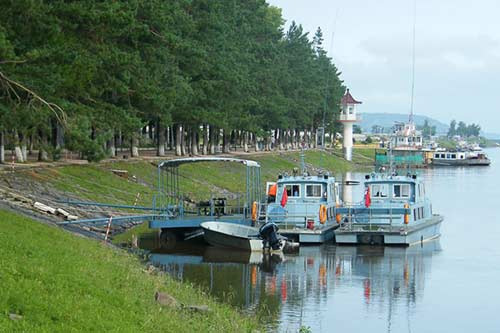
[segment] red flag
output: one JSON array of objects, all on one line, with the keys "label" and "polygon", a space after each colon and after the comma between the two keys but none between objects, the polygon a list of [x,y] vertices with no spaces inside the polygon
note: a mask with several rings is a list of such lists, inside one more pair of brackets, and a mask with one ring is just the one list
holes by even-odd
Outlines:
[{"label": "red flag", "polygon": [[368,185],[365,190],[365,205],[368,209],[369,206],[370,208],[371,202],[370,188]]},{"label": "red flag", "polygon": [[286,186],[284,186],[283,195],[282,194],[281,205],[283,207],[285,207],[287,203],[288,197]]}]

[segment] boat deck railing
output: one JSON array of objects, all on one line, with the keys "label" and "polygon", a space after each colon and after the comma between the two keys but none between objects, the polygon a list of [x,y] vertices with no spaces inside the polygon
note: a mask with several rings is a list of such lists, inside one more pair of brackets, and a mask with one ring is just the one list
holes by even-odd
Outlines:
[{"label": "boat deck railing", "polygon": [[406,226],[403,222],[404,220],[404,216],[412,213],[410,208],[390,208],[378,207],[369,208],[361,207],[341,207],[336,209],[336,213],[341,215],[342,217],[340,230],[349,231],[364,231],[362,230],[371,231],[377,230],[382,231],[399,231],[402,227]]},{"label": "boat deck railing", "polygon": [[[258,220],[266,223],[270,221],[277,224],[281,229],[306,228],[307,226],[307,222],[312,220],[317,222],[319,214],[319,209],[308,209],[307,205],[302,206],[303,210],[295,209],[285,209],[283,213],[276,213],[268,214],[268,208],[269,204],[260,204],[259,207]],[[331,211],[328,214],[327,223],[326,221],[325,225],[330,225],[335,219],[333,212],[333,206],[330,206]]]}]

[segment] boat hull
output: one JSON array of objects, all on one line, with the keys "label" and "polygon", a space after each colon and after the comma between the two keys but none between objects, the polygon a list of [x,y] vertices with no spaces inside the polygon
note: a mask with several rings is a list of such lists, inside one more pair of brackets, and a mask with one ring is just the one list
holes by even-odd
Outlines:
[{"label": "boat hull", "polygon": [[442,159],[444,160],[433,159],[431,165],[434,166],[486,166],[490,165],[491,161],[488,159],[466,159],[446,160]]},{"label": "boat hull", "polygon": [[440,227],[444,217],[437,215],[433,215],[428,221],[410,226],[403,226],[400,228],[393,228],[390,230],[383,229],[377,230],[373,230],[376,224],[371,224],[369,230],[364,229],[367,225],[357,225],[351,228],[347,227],[339,228],[335,233],[335,239],[337,244],[360,244],[383,245],[397,245],[406,246],[431,240],[440,237]]},{"label": "boat hull", "polygon": [[321,244],[333,240],[335,236],[334,232],[337,227],[338,229],[338,224],[336,224],[317,229],[312,230],[305,228],[281,229],[280,234],[301,244]]},{"label": "boat hull", "polygon": [[204,239],[210,244],[214,246],[224,247],[238,249],[246,251],[264,251],[264,244],[263,240],[258,238],[259,230],[258,228],[230,223],[216,222],[205,222],[200,225],[204,231]]}]

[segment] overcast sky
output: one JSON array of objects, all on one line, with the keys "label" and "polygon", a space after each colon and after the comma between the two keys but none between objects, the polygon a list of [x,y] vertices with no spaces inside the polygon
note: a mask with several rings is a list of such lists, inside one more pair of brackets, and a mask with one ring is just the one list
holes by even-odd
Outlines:
[{"label": "overcast sky", "polygon": [[[479,123],[485,131],[500,132],[500,111],[498,107],[500,100],[500,0],[416,0],[416,36],[415,113],[430,116],[448,124],[451,119]],[[364,102],[360,107],[360,112],[387,112],[410,113],[412,40],[414,4],[412,0],[267,0],[270,4],[280,7],[288,25],[293,19],[312,35],[319,25],[324,32],[325,48],[333,58],[342,73],[342,78],[354,97]]]}]

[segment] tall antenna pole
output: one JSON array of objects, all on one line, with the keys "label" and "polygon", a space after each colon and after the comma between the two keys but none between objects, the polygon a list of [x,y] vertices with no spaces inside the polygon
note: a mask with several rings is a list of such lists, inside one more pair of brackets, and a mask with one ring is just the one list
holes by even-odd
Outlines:
[{"label": "tall antenna pole", "polygon": [[409,122],[413,124],[414,108],[414,97],[415,75],[415,50],[416,28],[416,0],[414,0],[413,16],[413,22],[412,55],[412,68],[411,89],[411,96],[410,109]]},{"label": "tall antenna pole", "polygon": [[[322,133],[321,131],[322,139],[321,137],[322,143],[322,147],[324,151],[326,146],[325,141],[325,122],[326,114],[328,106],[328,90],[330,78],[328,71],[326,71],[325,93],[324,100],[324,105],[322,121]],[[336,11],[335,20],[333,24],[333,30],[331,35],[330,50],[330,54],[333,61],[333,45],[334,41],[337,22],[339,12],[338,8]],[[321,166],[322,162],[322,154],[320,154],[319,166]]]}]

